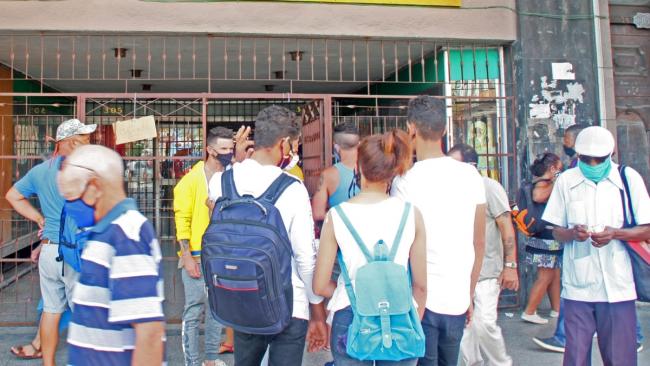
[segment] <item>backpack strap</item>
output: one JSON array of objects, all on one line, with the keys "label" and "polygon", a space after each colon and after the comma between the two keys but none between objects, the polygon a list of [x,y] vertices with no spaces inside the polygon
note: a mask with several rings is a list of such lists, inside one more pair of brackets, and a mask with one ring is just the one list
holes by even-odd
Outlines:
[{"label": "backpack strap", "polygon": [[394,261],[403,233],[406,223],[408,217],[411,210],[411,203],[405,202],[404,208],[401,219],[399,227],[392,245],[391,251],[388,258],[389,261]]},{"label": "backpack strap", "polygon": [[356,243],[365,257],[368,263],[373,262],[373,257],[367,248],[363,241],[354,227],[341,207],[341,205],[337,205],[334,209],[335,209],[337,213],[342,220],[348,230],[355,240]]},{"label": "backpack strap", "polygon": [[346,265],[345,265],[340,248],[337,253],[337,256],[341,270],[341,274],[343,277],[346,291],[352,308],[356,313],[356,298]]},{"label": "backpack strap", "polygon": [[56,262],[61,262],[62,266],[62,270],[61,275],[64,276],[65,274],[64,269],[65,271],[65,266],[63,253],[62,246],[65,245],[64,229],[66,217],[65,204],[61,211],[59,230],[59,238],[58,253],[58,257],[56,257]]},{"label": "backpack strap", "polygon": [[222,196],[232,200],[241,198],[237,191],[234,180],[234,173],[232,168],[223,172],[221,178],[221,184]]},{"label": "backpack strap", "polygon": [[292,184],[299,180],[283,172],[273,182],[262,195],[260,195],[257,199],[267,202],[274,205],[284,191]]},{"label": "backpack strap", "polygon": [[[618,169],[623,183],[624,189],[620,190],[623,207],[624,223],[624,227],[632,227],[637,226],[632,204],[631,195],[629,187],[629,183],[626,176],[625,171],[626,165],[619,165]],[[626,208],[626,201],[627,203],[627,207],[629,210],[630,216],[628,216]]]}]

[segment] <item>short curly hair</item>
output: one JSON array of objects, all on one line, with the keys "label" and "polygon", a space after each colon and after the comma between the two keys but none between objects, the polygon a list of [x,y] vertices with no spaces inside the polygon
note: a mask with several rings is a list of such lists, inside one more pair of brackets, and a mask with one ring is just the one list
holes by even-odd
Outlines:
[{"label": "short curly hair", "polygon": [[285,137],[297,136],[300,131],[298,120],[296,114],[286,108],[276,105],[272,105],[261,110],[256,117],[254,134],[255,148],[266,148],[271,147],[277,143],[281,139]]}]

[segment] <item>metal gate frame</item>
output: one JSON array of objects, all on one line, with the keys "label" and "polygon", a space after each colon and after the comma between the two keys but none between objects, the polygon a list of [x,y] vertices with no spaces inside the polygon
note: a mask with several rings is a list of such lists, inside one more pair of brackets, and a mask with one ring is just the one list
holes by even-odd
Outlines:
[{"label": "metal gate frame", "polygon": [[[88,101],[112,99],[147,99],[200,100],[201,108],[201,122],[203,146],[205,145],[208,123],[208,102],[212,100],[240,100],[315,101],[318,107],[320,129],[314,136],[310,136],[310,141],[305,141],[303,145],[313,143],[320,144],[318,157],[321,169],[331,165],[331,160],[333,145],[333,138],[332,133],[334,120],[333,111],[333,101],[340,99],[358,99],[381,100],[386,99],[408,101],[415,96],[395,95],[339,94],[299,94],[277,93],[273,94],[265,93],[0,93],[0,97],[66,97],[75,98],[74,115],[83,121],[86,117],[86,106]],[[156,154],[147,158],[130,156],[125,160],[153,160],[159,168],[162,161],[179,161],[196,160],[196,157],[165,156]],[[27,155],[0,155],[0,161],[16,159],[40,159],[40,156],[28,156]],[[0,326],[32,325],[32,322],[24,321],[0,322]],[[517,155],[515,151],[509,151],[501,157],[514,159],[512,167],[517,167]],[[175,294],[176,272],[172,273],[171,298],[179,296]],[[512,123],[512,140],[508,142],[509,146],[516,146],[515,139],[514,123]],[[168,263],[172,264],[177,261],[177,256],[165,256],[164,260]],[[0,262],[24,262],[29,261],[20,259],[4,259],[0,258]],[[27,307],[36,305],[34,299],[24,302],[27,315]],[[496,98],[492,97],[489,99],[501,99],[505,103],[513,98],[502,96]],[[168,321],[174,323],[180,320],[172,316]],[[442,99],[450,100],[450,96],[437,96]],[[122,116],[125,120],[133,116],[127,114]],[[513,113],[509,118],[515,118]]]}]

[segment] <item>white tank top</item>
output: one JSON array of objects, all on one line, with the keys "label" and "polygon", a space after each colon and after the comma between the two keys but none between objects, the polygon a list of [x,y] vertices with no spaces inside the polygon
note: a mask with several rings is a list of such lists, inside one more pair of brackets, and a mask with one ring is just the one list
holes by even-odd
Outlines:
[{"label": "white tank top", "polygon": [[[349,220],[355,228],[371,254],[373,253],[374,246],[380,239],[385,242],[390,253],[404,210],[405,202],[400,199],[392,197],[380,202],[371,204],[350,203],[346,202],[340,205]],[[331,209],[330,212],[333,222],[335,238],[340,249],[352,283],[354,288],[356,271],[368,262],[335,209]],[[415,221],[412,205],[404,227],[402,236],[394,262],[408,268],[410,250],[415,237]],[[337,287],[328,305],[330,314],[351,305],[346,291],[342,274],[338,280]]]}]

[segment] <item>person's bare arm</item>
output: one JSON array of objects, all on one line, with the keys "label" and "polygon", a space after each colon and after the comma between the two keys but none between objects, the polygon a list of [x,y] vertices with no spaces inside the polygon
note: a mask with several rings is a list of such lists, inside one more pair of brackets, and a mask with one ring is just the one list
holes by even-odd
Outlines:
[{"label": "person's bare arm", "polygon": [[41,213],[31,205],[29,201],[13,187],[7,192],[5,197],[11,206],[21,215],[31,221],[35,222],[40,228],[44,228],[43,227],[45,220]]},{"label": "person's bare arm", "polygon": [[325,219],[321,235],[318,253],[316,260],[316,266],[313,279],[313,290],[315,294],[325,297],[331,297],[336,289],[336,284],[331,279],[332,270],[337,257],[338,245],[335,238],[333,225],[331,217],[328,215]]},{"label": "person's bare arm", "polygon": [[332,172],[329,168],[322,171],[321,173],[318,187],[312,198],[311,204],[312,208],[313,218],[315,222],[323,221],[326,215],[328,206],[328,200],[329,196],[332,192],[331,187],[332,176]]},{"label": "person's bare arm", "polygon": [[535,183],[532,193],[532,197],[533,201],[539,203],[543,203],[547,202],[553,190],[553,182],[544,180]]},{"label": "person's bare arm", "polygon": [[427,290],[426,246],[426,234],[423,219],[419,210],[415,209],[415,223],[416,225],[414,241],[411,247],[409,255],[409,261],[411,269],[412,287],[412,294],[418,306],[418,314],[421,320],[423,317],[426,306]]},{"label": "person's bare arm", "polygon": [[[496,217],[496,223],[501,235],[505,262],[517,263],[517,257],[515,233],[511,217],[511,213],[508,211]],[[502,288],[504,288],[516,291],[519,287],[519,283],[517,269],[514,268],[504,267],[502,272],[499,278],[499,282]]]},{"label": "person's bare arm", "polygon": [[484,256],[485,248],[486,218],[486,214],[487,204],[480,204],[476,206],[474,225],[474,249],[475,255],[474,264],[471,275],[471,284],[470,291],[471,297],[473,300],[475,289],[480,273]]},{"label": "person's bare arm", "polygon": [[650,240],[650,225],[641,225],[629,228],[618,229],[607,227],[601,232],[591,234],[592,244],[597,247],[602,247],[608,244],[613,240],[634,241],[646,241]]},{"label": "person's bare arm", "polygon": [[558,241],[562,243],[566,243],[574,241],[585,241],[590,237],[590,233],[589,233],[584,225],[577,225],[572,228],[566,228],[557,226],[553,229],[552,233],[554,238]]},{"label": "person's bare arm", "polygon": [[163,339],[165,332],[164,327],[164,323],[160,321],[154,321],[156,322],[134,323],[135,333],[136,340],[132,358],[132,365],[137,366],[162,365],[163,361]]}]

